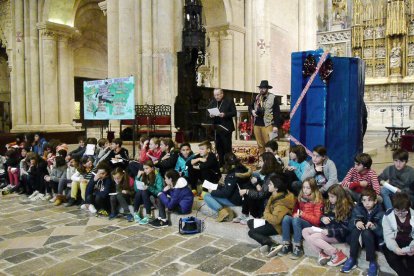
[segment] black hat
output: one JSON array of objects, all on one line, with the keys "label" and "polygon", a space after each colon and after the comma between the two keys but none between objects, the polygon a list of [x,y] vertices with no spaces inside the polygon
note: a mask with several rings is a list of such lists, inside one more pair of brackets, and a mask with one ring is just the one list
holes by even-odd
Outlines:
[{"label": "black hat", "polygon": [[265,88],[272,89],[273,87],[268,84],[268,80],[262,80],[259,86],[257,87],[261,88]]}]

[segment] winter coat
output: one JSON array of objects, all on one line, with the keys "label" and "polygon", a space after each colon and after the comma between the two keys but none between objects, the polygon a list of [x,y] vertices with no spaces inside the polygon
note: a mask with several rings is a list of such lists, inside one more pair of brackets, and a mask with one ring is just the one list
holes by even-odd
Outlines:
[{"label": "winter coat", "polygon": [[82,147],[79,146],[78,148],[70,152],[68,155],[70,155],[71,158],[75,158],[80,159],[84,154],[86,150],[86,146]]},{"label": "winter coat", "polygon": [[239,193],[239,189],[237,185],[236,170],[232,169],[226,176],[224,180],[224,185],[218,185],[218,189],[211,192],[211,196],[221,198],[226,198],[232,203],[237,206],[240,206],[242,203],[242,199]]},{"label": "winter coat", "polygon": [[86,192],[85,197],[88,198],[88,196],[94,194],[102,198],[108,197],[110,192],[112,192],[114,189],[113,183],[110,177],[105,177],[104,179],[100,179],[96,181],[95,182],[93,178],[89,180],[86,190]]},{"label": "winter coat", "polygon": [[346,242],[346,239],[349,233],[349,222],[351,218],[351,211],[348,216],[345,220],[341,221],[337,221],[335,218],[335,214],[332,209],[328,212],[324,213],[325,214],[321,217],[328,217],[330,220],[329,224],[324,225],[322,221],[321,223],[321,227],[322,225],[328,231],[328,235],[326,236],[331,237],[337,239],[338,241],[342,243]]},{"label": "winter coat", "polygon": [[188,155],[187,159],[183,157],[181,153],[179,155],[175,166],[175,170],[180,173],[181,173],[181,176],[186,177],[188,177],[188,162],[190,162],[194,157],[194,156],[193,152],[190,152],[189,157]]},{"label": "winter coat", "polygon": [[194,196],[191,191],[187,184],[187,182],[184,177],[180,177],[177,182],[174,188],[169,190],[165,192],[163,191],[159,196],[159,200],[161,200],[164,205],[170,210],[172,210],[179,206],[182,213],[186,214],[191,213],[193,204]]},{"label": "winter coat", "polygon": [[269,199],[266,206],[264,211],[263,218],[268,222],[274,226],[278,234],[282,234],[282,228],[281,224],[284,216],[287,215],[291,215],[295,204],[295,198],[293,194],[289,192],[285,193],[277,193],[276,195],[272,194]]},{"label": "winter coat", "polygon": [[[109,163],[113,168],[118,167],[120,167],[124,169],[126,168],[129,162],[129,154],[127,149],[123,148],[122,147],[118,153],[117,153],[113,150],[111,150],[105,160],[109,162]],[[113,163],[110,161],[118,155],[120,155],[122,160],[122,162],[117,163]]]},{"label": "winter coat", "polygon": [[376,204],[373,208],[370,214],[363,205],[361,201],[355,206],[352,212],[352,216],[349,225],[349,229],[351,233],[356,227],[356,222],[361,221],[365,224],[371,221],[374,225],[374,228],[371,228],[377,239],[378,245],[382,245],[384,243],[382,229],[382,220],[384,213],[381,204]]},{"label": "winter coat", "polygon": [[295,215],[298,210],[302,211],[300,218],[306,221],[315,226],[319,226],[321,217],[322,217],[324,204],[321,202],[317,203],[309,201],[306,201],[306,199],[298,199],[298,200],[295,205],[293,212]]},{"label": "winter coat", "polygon": [[[254,187],[255,188],[249,189],[247,196],[250,198],[258,200],[263,199],[267,199],[270,197],[271,193],[269,192],[268,181],[267,181],[271,174],[265,176],[263,182],[261,182],[258,178],[258,183],[253,185]],[[257,184],[261,185],[259,184],[262,183],[261,186],[262,187],[261,191],[257,191],[256,186]]]},{"label": "winter coat", "polygon": [[[161,192],[162,192],[164,184],[163,180],[161,176],[158,172],[155,172],[155,182],[151,185],[147,185],[147,188],[150,193],[156,197]],[[135,179],[142,182],[142,175],[138,178]],[[134,183],[134,189],[136,193],[138,190],[135,184]]]},{"label": "winter coat", "polygon": [[[337,174],[337,170],[335,165],[333,161],[328,158],[327,157],[323,163],[323,173],[327,180],[327,182],[321,187],[319,189],[321,193],[326,193],[330,186],[334,184],[338,183]],[[304,181],[306,178],[313,177],[317,174],[314,164],[309,165],[306,170],[303,174],[301,181]]]},{"label": "winter coat", "polygon": [[[384,239],[386,245],[389,250],[393,252],[399,247],[396,241],[396,238],[398,231],[397,223],[396,218],[393,207],[392,209],[388,209],[382,220],[382,224]],[[405,250],[407,250],[410,248],[414,247],[414,210],[410,208],[410,212],[407,216],[410,220],[410,224],[412,228],[411,235],[412,240],[409,245]]]},{"label": "winter coat", "polygon": [[65,178],[66,176],[66,172],[67,168],[66,163],[65,165],[58,167],[54,167],[51,172],[50,175],[50,180],[58,183],[60,179]]},{"label": "winter coat", "polygon": [[173,169],[174,169],[177,162],[178,157],[178,153],[176,150],[172,149],[169,154],[169,157],[163,160],[162,159],[166,154],[164,151],[161,156],[161,157],[158,162],[155,166],[158,168],[161,175],[163,177],[168,170]]},{"label": "winter coat", "polygon": [[307,169],[309,165],[309,162],[307,161],[306,160],[300,163],[297,162],[292,160],[289,160],[288,165],[289,166],[296,168],[294,171],[295,174],[299,180],[301,180],[304,173]]},{"label": "winter coat", "polygon": [[35,144],[32,146],[32,150],[30,150],[36,153],[40,156],[43,156],[44,151],[44,147],[47,143],[48,142],[44,139],[46,138],[40,138],[37,144]]}]

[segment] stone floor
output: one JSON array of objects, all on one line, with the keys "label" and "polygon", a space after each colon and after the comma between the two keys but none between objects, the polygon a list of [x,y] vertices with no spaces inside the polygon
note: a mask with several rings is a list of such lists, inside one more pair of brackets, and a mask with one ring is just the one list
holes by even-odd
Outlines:
[{"label": "stone floor", "polygon": [[[118,219],[110,221],[106,218],[98,218],[82,211],[77,207],[55,207],[48,202],[29,202],[25,196],[9,195],[0,198],[0,275],[150,275],[255,275],[339,275],[339,268],[319,267],[314,258],[306,257],[294,262],[287,257],[276,257],[271,259],[261,256],[256,245],[238,242],[216,236],[205,234],[186,236],[179,235],[176,226],[162,229],[155,229]],[[379,172],[386,166],[392,163],[391,151],[383,147],[383,140],[375,136],[369,137],[366,142],[366,147],[374,155],[374,168]],[[357,269],[350,275],[363,275],[364,271]]]}]

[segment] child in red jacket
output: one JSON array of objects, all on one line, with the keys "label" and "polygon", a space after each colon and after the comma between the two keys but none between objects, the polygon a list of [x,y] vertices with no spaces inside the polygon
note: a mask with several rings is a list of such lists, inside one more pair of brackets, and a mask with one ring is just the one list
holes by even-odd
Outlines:
[{"label": "child in red jacket", "polygon": [[[319,226],[321,217],[322,217],[324,204],[322,195],[318,189],[316,180],[313,178],[308,178],[304,180],[298,199],[298,200],[291,216],[287,215],[283,218],[282,225],[282,229],[283,247],[279,254],[281,256],[285,255],[292,251],[290,258],[293,259],[297,259],[303,256],[303,248],[301,244],[302,238],[302,229],[308,227],[315,226]],[[293,252],[292,250],[292,246],[290,242],[291,225],[293,229]]]}]

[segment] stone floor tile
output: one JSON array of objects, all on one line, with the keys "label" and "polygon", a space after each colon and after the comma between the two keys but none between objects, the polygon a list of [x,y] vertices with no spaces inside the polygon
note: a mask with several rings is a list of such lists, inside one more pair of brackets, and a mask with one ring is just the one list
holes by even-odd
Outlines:
[{"label": "stone floor tile", "polygon": [[26,237],[31,237],[46,236],[50,236],[50,235],[54,230],[56,228],[52,227],[54,228],[48,228],[34,232],[31,232],[23,236]]},{"label": "stone floor tile", "polygon": [[235,245],[221,253],[224,255],[227,255],[231,257],[239,258],[244,256],[256,248],[256,246],[251,244],[242,243]]},{"label": "stone floor tile", "polygon": [[205,261],[214,256],[222,251],[223,250],[210,246],[206,246],[202,248],[182,258],[181,257],[181,261],[189,264],[193,264],[195,265]]},{"label": "stone floor tile", "polygon": [[2,251],[0,255],[0,260],[8,258],[22,253],[31,251],[34,249],[32,248],[20,248],[16,249],[7,249]]},{"label": "stone floor tile", "polygon": [[160,250],[164,250],[166,249],[174,246],[185,240],[184,238],[179,236],[174,235],[170,235],[165,237],[157,240],[146,245],[146,246]]},{"label": "stone floor tile", "polygon": [[75,236],[68,240],[68,242],[70,242],[73,244],[81,244],[86,243],[86,242],[100,237],[104,235],[103,233],[95,231],[90,231],[90,233],[87,229],[85,235]]},{"label": "stone floor tile", "polygon": [[107,219],[103,218],[101,218],[93,216],[94,217],[89,217],[89,222],[88,220],[87,226],[104,225],[112,225],[112,222]]},{"label": "stone floor tile", "polygon": [[232,267],[241,271],[248,272],[253,272],[257,270],[262,267],[265,263],[266,262],[262,261],[256,259],[245,257],[244,257],[230,267]]},{"label": "stone floor tile", "polygon": [[45,256],[37,258],[33,259],[32,259],[28,261],[18,264],[6,269],[5,272],[9,273],[13,275],[25,275],[33,273],[41,269],[44,269],[55,264],[57,261],[49,257]]},{"label": "stone floor tile", "polygon": [[112,243],[125,238],[124,236],[111,233],[111,234],[106,235],[93,240],[88,241],[87,244],[94,245],[100,245],[100,246],[112,244]]},{"label": "stone floor tile", "polygon": [[216,274],[220,271],[229,266],[237,261],[237,259],[224,255],[219,254],[204,262],[196,268],[199,270],[203,271],[207,273]]},{"label": "stone floor tile", "polygon": [[153,241],[157,239],[156,238],[145,234],[140,234],[112,243],[112,245],[111,246],[125,250],[128,250],[133,249],[137,247],[137,245],[144,245]]},{"label": "stone floor tile", "polygon": [[114,260],[127,264],[131,264],[135,262],[133,261],[139,260],[143,260],[159,252],[158,250],[144,246],[141,246],[135,249],[124,253],[113,258]]},{"label": "stone floor tile", "polygon": [[24,231],[20,230],[22,231],[14,231],[8,234],[2,236],[5,240],[9,239],[18,238],[16,237],[21,237],[27,234],[29,232]]},{"label": "stone floor tile", "polygon": [[68,247],[72,244],[65,242],[58,242],[60,243],[55,243],[50,245],[50,247],[57,249],[61,249],[67,247]]},{"label": "stone floor tile", "polygon": [[208,276],[212,274],[206,273],[196,269],[193,269],[189,271],[184,273],[183,276]]},{"label": "stone floor tile", "polygon": [[274,258],[269,261],[263,266],[260,269],[256,271],[256,274],[277,274],[285,272],[288,272],[290,269],[281,258]]},{"label": "stone floor tile", "polygon": [[110,233],[116,230],[120,229],[120,227],[112,226],[106,226],[108,227],[101,228],[98,230],[96,231],[100,232],[105,233]]},{"label": "stone floor tile", "polygon": [[66,241],[75,236],[73,235],[62,235],[60,236],[52,236],[48,238],[44,245],[46,245],[54,243],[61,241]]},{"label": "stone floor tile", "polygon": [[88,222],[88,219],[75,219],[73,222],[67,223],[66,222],[65,226],[86,226]]},{"label": "stone floor tile", "polygon": [[234,246],[235,243],[234,240],[232,240],[224,238],[220,238],[214,242],[214,246],[223,249],[227,249],[233,246]]},{"label": "stone floor tile", "polygon": [[47,229],[47,228],[41,225],[38,225],[30,228],[24,229],[27,231],[31,233],[37,232],[42,230]]},{"label": "stone floor tile", "polygon": [[119,272],[114,274],[114,276],[128,276],[145,275],[149,275],[159,269],[159,267],[154,266],[145,262],[139,262],[141,263],[137,263],[130,267]]},{"label": "stone floor tile", "polygon": [[32,251],[34,253],[38,255],[43,255],[47,254],[56,250],[55,248],[45,247],[41,247],[43,248],[39,248]]},{"label": "stone floor tile", "polygon": [[201,234],[193,236],[190,240],[180,244],[180,248],[181,247],[192,250],[196,250],[202,247],[207,245],[213,241],[217,240],[216,239],[210,236],[202,234]]},{"label": "stone floor tile", "polygon": [[236,270],[229,268],[227,268],[223,270],[218,273],[217,275],[224,276],[244,276],[248,274],[241,273],[243,272],[237,271]]},{"label": "stone floor tile", "polygon": [[113,233],[117,234],[124,235],[122,236],[130,237],[148,230],[148,228],[146,227],[141,226],[137,225],[135,225],[122,229],[117,230]]},{"label": "stone floor tile", "polygon": [[[102,270],[105,270],[109,272],[104,275],[108,275],[111,273],[115,273],[125,269],[125,264],[112,259],[110,262],[103,262],[98,265]],[[140,260],[135,260],[138,261]]]},{"label": "stone floor tile", "polygon": [[148,228],[148,231],[145,233],[152,236],[157,237],[163,236],[171,234],[178,233],[178,228],[174,227],[167,227],[159,229],[152,228]]},{"label": "stone floor tile", "polygon": [[328,269],[327,267],[318,266],[313,266],[306,264],[300,264],[300,265],[296,267],[296,269],[292,271],[292,275],[320,275],[326,273]]},{"label": "stone floor tile", "polygon": [[4,241],[0,242],[0,249],[11,249],[26,248],[30,247],[31,248],[39,248],[43,246],[48,238],[49,237],[45,237],[41,236],[42,237],[23,237],[4,240]]},{"label": "stone floor tile", "polygon": [[161,276],[180,275],[185,271],[189,269],[190,267],[190,266],[186,264],[172,263],[168,265],[159,270],[152,274],[153,275]]},{"label": "stone floor tile", "polygon": [[87,268],[92,266],[93,265],[81,259],[76,258],[78,259],[74,259],[68,260],[50,267],[42,272],[42,275],[44,276],[51,275],[49,276],[62,275],[70,275],[75,274]]},{"label": "stone floor tile", "polygon": [[86,227],[84,226],[64,226],[60,227],[57,227],[51,234],[51,236],[62,236],[69,235],[74,236],[79,235],[83,235],[85,232]]},{"label": "stone floor tile", "polygon": [[148,259],[147,262],[160,267],[162,266],[170,263],[177,259],[190,253],[191,251],[178,247],[173,247],[159,253],[152,258]]},{"label": "stone floor tile", "polygon": [[24,252],[17,255],[7,258],[6,257],[6,261],[11,262],[9,263],[17,264],[33,258],[38,256],[30,252]]},{"label": "stone floor tile", "polygon": [[120,255],[120,254],[124,253],[124,251],[108,246],[90,252],[80,256],[79,258],[93,263],[98,263],[106,260],[114,256]]}]

